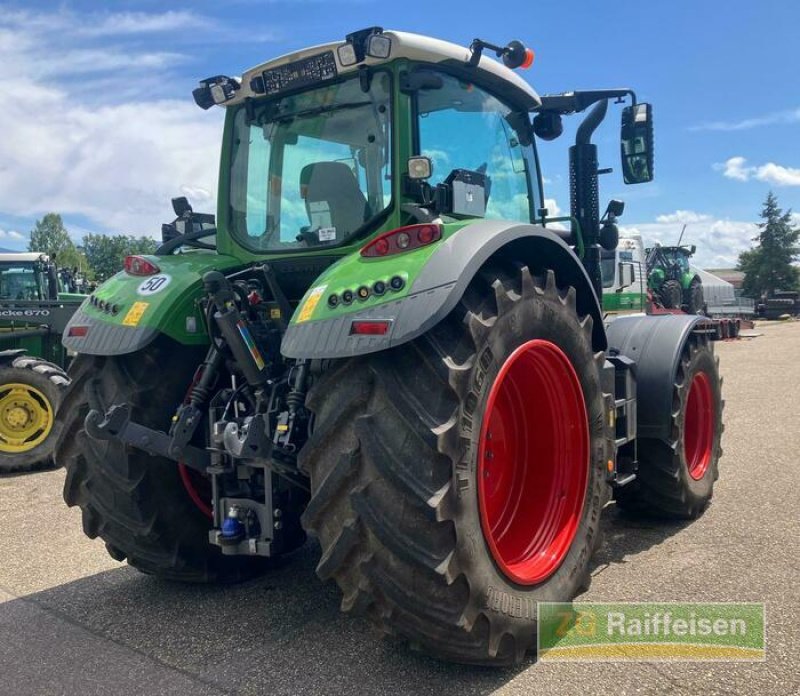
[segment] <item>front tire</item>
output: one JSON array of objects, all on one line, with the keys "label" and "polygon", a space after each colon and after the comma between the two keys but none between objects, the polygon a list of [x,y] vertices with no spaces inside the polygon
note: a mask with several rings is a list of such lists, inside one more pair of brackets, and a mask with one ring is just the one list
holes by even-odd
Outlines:
[{"label": "front tire", "polygon": [[[557,287],[552,271],[534,278],[526,268],[504,267],[476,278],[453,315],[423,337],[391,351],[341,362],[312,387],[308,402],[316,417],[314,433],[301,453],[301,464],[311,475],[312,497],[303,519],[306,529],[320,538],[322,555],[317,571],[322,579],[333,578],[343,592],[342,609],[365,611],[385,632],[407,639],[412,646],[442,658],[465,663],[498,665],[518,662],[535,644],[536,601],[568,601],[589,585],[589,561],[600,540],[599,517],[608,495],[605,473],[608,449],[605,402],[599,381],[604,354],[592,352],[592,318],[577,316],[574,289]],[[537,430],[535,438],[522,437],[529,427]],[[505,469],[494,466],[504,458]]]},{"label": "front tire", "polygon": [[35,357],[23,355],[0,367],[0,473],[7,473],[30,470],[51,464],[55,445],[61,427],[55,416],[59,408],[69,381],[63,370],[54,364]]},{"label": "front tire", "polygon": [[130,403],[132,421],[160,430],[166,429],[175,410],[182,401],[192,378],[192,372],[202,357],[182,354],[180,360],[174,359],[176,350],[188,351],[164,340],[141,352],[115,357],[79,355],[70,368],[72,381],[59,415],[63,428],[56,450],[57,463],[66,467],[64,498],[67,505],[81,507],[84,533],[91,538],[102,537],[110,555],[145,573],[171,580],[191,582],[233,582],[247,578],[263,567],[263,559],[224,555],[207,540],[211,521],[192,499],[175,462],[151,455],[117,441],[101,441],[91,438],[84,429],[84,421],[89,409],[88,392],[95,393],[105,407],[118,403]]},{"label": "front tire", "polygon": [[667,280],[662,285],[658,292],[660,301],[662,305],[665,309],[680,309],[682,304],[682,291],[680,283],[676,280]]},{"label": "front tire", "polygon": [[722,454],[720,443],[723,430],[722,413],[724,403],[721,397],[721,380],[718,373],[718,362],[707,339],[700,337],[691,337],[684,348],[675,376],[673,388],[673,413],[671,417],[671,434],[667,440],[639,439],[639,467],[636,480],[616,492],[617,503],[623,508],[635,513],[651,516],[678,519],[694,519],[704,512],[712,497],[714,483],[719,477],[718,461]]},{"label": "front tire", "polygon": [[704,295],[701,281],[695,278],[691,283],[687,291],[687,312],[690,314],[701,314],[704,310]]}]

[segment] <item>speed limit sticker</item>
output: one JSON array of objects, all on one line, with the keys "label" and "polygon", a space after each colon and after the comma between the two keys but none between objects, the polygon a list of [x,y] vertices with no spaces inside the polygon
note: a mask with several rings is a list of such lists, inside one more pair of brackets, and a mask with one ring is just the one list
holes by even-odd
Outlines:
[{"label": "speed limit sticker", "polygon": [[169,284],[171,280],[171,276],[166,274],[160,274],[149,277],[140,284],[137,289],[137,294],[144,296],[153,295],[165,289]]}]

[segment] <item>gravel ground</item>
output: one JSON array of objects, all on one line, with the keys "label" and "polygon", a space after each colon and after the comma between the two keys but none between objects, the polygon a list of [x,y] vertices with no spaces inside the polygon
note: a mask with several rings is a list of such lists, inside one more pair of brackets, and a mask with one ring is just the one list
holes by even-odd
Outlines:
[{"label": "gravel ground", "polygon": [[713,504],[701,519],[689,525],[668,525],[628,520],[610,506],[605,516],[606,540],[594,562],[594,581],[584,600],[767,601],[768,633],[767,661],[762,663],[528,664],[511,671],[472,669],[440,663],[415,654],[399,644],[377,638],[365,622],[340,615],[336,588],[319,583],[313,572],[319,549],[310,544],[265,578],[232,588],[181,587],[144,576],[108,558],[101,543],[83,537],[78,510],[66,508],[61,500],[62,470],[0,478],[0,514],[5,532],[0,539],[0,694],[258,694],[489,694],[724,694],[800,694],[799,640],[800,572],[800,459],[797,455],[800,375],[800,323],[758,325],[761,337],[718,345],[726,397],[724,455]]}]

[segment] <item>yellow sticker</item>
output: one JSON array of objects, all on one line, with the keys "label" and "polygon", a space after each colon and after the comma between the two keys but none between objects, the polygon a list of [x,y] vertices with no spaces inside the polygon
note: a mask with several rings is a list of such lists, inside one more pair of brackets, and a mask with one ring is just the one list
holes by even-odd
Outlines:
[{"label": "yellow sticker", "polygon": [[280,319],[281,317],[281,310],[278,308],[271,308],[270,311],[270,318],[273,319]]},{"label": "yellow sticker", "polygon": [[306,321],[310,318],[319,302],[327,286],[323,285],[312,289],[297,318],[297,323]]},{"label": "yellow sticker", "polygon": [[149,302],[135,302],[125,316],[122,323],[124,325],[134,327],[138,325],[145,311],[149,307]]}]

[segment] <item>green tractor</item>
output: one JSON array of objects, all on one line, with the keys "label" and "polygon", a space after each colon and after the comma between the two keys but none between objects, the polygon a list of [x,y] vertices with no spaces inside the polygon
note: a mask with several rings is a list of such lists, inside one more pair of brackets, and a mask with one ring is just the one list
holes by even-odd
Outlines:
[{"label": "green tractor", "polygon": [[28,470],[51,461],[59,426],[56,422],[55,415],[68,382],[64,369],[67,365],[67,353],[61,342],[61,335],[71,316],[85,298],[84,294],[76,293],[71,273],[59,271],[46,255],[36,252],[0,254],[0,473]]},{"label": "green tractor", "polygon": [[690,259],[696,251],[696,246],[662,246],[658,244],[646,250],[646,264],[648,276],[648,288],[657,303],[666,309],[681,309],[690,314],[699,314],[704,311],[705,305],[701,277],[690,268]]},{"label": "green tractor", "polygon": [[[124,270],[100,287],[71,319],[63,342],[77,354],[61,416],[57,461],[66,467],[65,500],[82,509],[85,534],[102,538],[112,557],[162,579],[224,583],[252,576],[314,535],[322,546],[317,575],[339,584],[343,610],[364,613],[383,630],[445,660],[492,665],[516,663],[534,648],[537,601],[569,600],[588,586],[603,508],[614,494],[620,506],[660,516],[692,518],[703,512],[717,477],[721,426],[720,381],[708,333],[697,316],[631,316],[603,325],[601,248],[614,249],[619,201],[599,216],[597,147],[590,140],[612,102],[631,101],[622,111],[623,175],[628,184],[652,179],[652,114],[627,88],[540,96],[513,70],[528,65],[533,55],[518,40],[501,47],[478,39],[468,48],[413,34],[371,28],[261,64],[235,79],[218,75],[202,82],[193,95],[199,106],[226,108],[215,237],[186,206],[156,255],[127,257]],[[535,141],[559,136],[562,116],[589,109],[570,151],[573,208],[569,227],[549,226]]]}]

